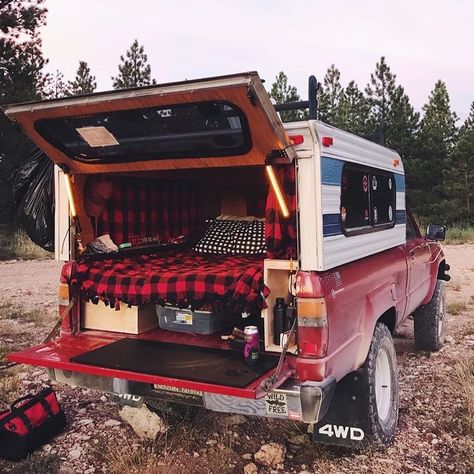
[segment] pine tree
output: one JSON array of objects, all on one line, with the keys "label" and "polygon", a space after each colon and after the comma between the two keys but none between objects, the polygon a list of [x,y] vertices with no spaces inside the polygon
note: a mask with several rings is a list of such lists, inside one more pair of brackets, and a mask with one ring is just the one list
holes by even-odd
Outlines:
[{"label": "pine tree", "polygon": [[53,76],[48,76],[48,84],[45,90],[45,96],[49,98],[57,98],[64,97],[70,95],[69,85],[65,82],[63,73],[58,70],[57,69]]},{"label": "pine tree", "polygon": [[320,93],[318,106],[319,110],[319,119],[327,123],[338,127],[342,126],[340,115],[340,107],[343,94],[343,89],[340,82],[340,71],[332,64],[327,71],[323,81],[323,86]]},{"label": "pine tree", "polygon": [[423,106],[424,113],[418,137],[419,141],[417,158],[413,160],[412,173],[412,180],[416,183],[416,187],[412,191],[412,208],[419,214],[438,222],[445,222],[449,220],[449,205],[443,183],[444,179],[444,170],[448,168],[448,158],[452,150],[456,135],[456,125],[457,117],[455,113],[451,111],[448,91],[444,82],[439,79],[430,95],[428,103]]},{"label": "pine tree", "polygon": [[472,223],[474,220],[474,116],[474,101],[470,109],[470,113],[460,130],[455,144],[447,161],[444,183],[446,192],[448,196],[450,217],[450,222],[459,222]]},{"label": "pine tree", "polygon": [[369,123],[370,123],[370,132],[374,140],[383,145],[386,143],[387,122],[391,103],[391,98],[394,92],[396,75],[392,74],[390,68],[386,63],[383,55],[377,64],[375,72],[371,74],[370,83],[366,86],[365,91],[371,107]]},{"label": "pine tree", "polygon": [[[286,74],[281,70],[276,77],[271,89],[270,94],[277,104],[280,104],[300,101],[300,97],[297,91],[297,88],[288,84],[288,79]],[[293,111],[282,111],[280,115],[283,122],[288,122],[301,120],[307,115],[300,111],[297,110]]]},{"label": "pine tree", "polygon": [[94,92],[97,87],[96,78],[92,75],[89,67],[86,61],[79,61],[79,66],[77,70],[76,75],[73,81],[69,81],[70,94],[74,95],[91,93]]},{"label": "pine tree", "polygon": [[390,101],[390,108],[388,112],[386,125],[386,145],[398,152],[403,160],[406,178],[408,199],[411,201],[411,193],[417,186],[415,179],[417,176],[416,170],[417,164],[418,143],[417,136],[419,130],[420,116],[414,109],[402,86],[397,86],[389,97]]},{"label": "pine tree", "polygon": [[147,61],[148,60],[147,56],[144,52],[144,47],[139,45],[138,40],[134,40],[130,48],[126,53],[126,57],[122,56],[120,58],[122,62],[118,67],[119,73],[116,77],[112,77],[114,89],[119,89],[143,86],[157,83],[156,81],[151,79],[151,68]]},{"label": "pine tree", "polygon": [[368,123],[370,107],[369,103],[362,91],[361,92],[354,80],[350,81],[346,88],[342,92],[340,100],[336,122],[337,122],[337,127],[355,134],[363,136],[368,133]]},{"label": "pine tree", "polygon": [[[43,74],[43,69],[47,62],[41,51],[42,44],[39,34],[40,28],[45,25],[47,11],[44,7],[44,0],[9,0],[0,2],[0,104],[4,104],[41,98],[46,85],[47,76]],[[9,220],[13,213],[13,203],[10,185],[6,182],[6,178],[12,170],[33,146],[20,129],[2,114],[0,116],[0,220]]]}]

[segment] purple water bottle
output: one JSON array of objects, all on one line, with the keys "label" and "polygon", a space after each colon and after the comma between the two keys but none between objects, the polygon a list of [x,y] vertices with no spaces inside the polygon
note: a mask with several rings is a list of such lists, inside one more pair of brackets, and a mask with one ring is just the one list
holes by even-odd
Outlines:
[{"label": "purple water bottle", "polygon": [[245,361],[249,366],[253,366],[257,364],[259,359],[259,337],[258,328],[255,326],[247,326],[243,329],[246,336],[246,342],[244,348],[244,357]]}]

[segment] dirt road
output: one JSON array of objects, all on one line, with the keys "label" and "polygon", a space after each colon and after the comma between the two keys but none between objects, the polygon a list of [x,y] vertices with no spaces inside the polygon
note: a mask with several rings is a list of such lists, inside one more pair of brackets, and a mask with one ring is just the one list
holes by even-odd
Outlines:
[{"label": "dirt road", "polygon": [[[156,455],[150,455],[151,448],[140,440],[118,415],[118,408],[105,395],[88,390],[59,386],[58,391],[70,422],[68,430],[42,449],[34,459],[35,472],[102,472],[145,471],[145,465],[156,458],[157,464],[148,472],[243,472],[245,465],[250,474],[254,455],[264,443],[274,442],[286,446],[287,452],[283,468],[271,470],[258,465],[258,472],[313,472],[336,473],[342,472],[427,473],[474,473],[474,442],[467,432],[463,421],[465,404],[455,380],[456,366],[460,360],[474,357],[474,245],[446,246],[447,261],[451,266],[452,281],[448,284],[448,307],[446,344],[437,354],[415,353],[413,339],[413,322],[409,319],[397,334],[395,340],[398,357],[401,395],[399,428],[395,443],[384,451],[369,450],[361,452],[311,445],[301,434],[297,426],[287,423],[215,414],[198,409],[169,414],[169,420],[177,426],[157,443]],[[0,263],[0,341],[4,346],[4,352],[42,340],[53,320],[60,264],[52,261]],[[46,372],[39,368],[21,367],[0,376],[0,410],[17,395],[36,390],[48,380]],[[14,468],[13,464],[0,460],[0,472],[6,472]],[[22,465],[21,472],[28,472],[27,466]],[[21,320],[21,312],[27,313]]]}]

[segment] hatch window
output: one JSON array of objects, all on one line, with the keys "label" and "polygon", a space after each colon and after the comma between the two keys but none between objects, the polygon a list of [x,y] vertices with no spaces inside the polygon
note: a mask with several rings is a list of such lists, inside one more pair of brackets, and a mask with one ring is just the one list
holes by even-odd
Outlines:
[{"label": "hatch window", "polygon": [[395,180],[392,172],[375,169],[353,164],[345,164],[342,172],[341,189],[341,207],[340,212],[343,232],[347,235],[355,235],[390,228],[395,225],[395,211],[396,197]]},{"label": "hatch window", "polygon": [[109,112],[83,116],[40,119],[35,122],[35,128],[44,138],[72,159],[86,163],[109,163],[165,159],[169,158],[212,157],[239,155],[247,153],[251,148],[251,141],[248,124],[245,116],[239,108],[227,101],[209,101],[150,108]]}]

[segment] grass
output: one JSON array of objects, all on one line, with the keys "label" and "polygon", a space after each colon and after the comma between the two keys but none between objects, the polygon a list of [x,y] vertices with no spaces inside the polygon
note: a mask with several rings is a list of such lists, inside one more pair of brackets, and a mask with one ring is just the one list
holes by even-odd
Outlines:
[{"label": "grass", "polygon": [[3,405],[2,409],[8,407],[10,403],[11,403],[20,396],[21,388],[21,381],[14,370],[10,369],[5,371],[0,371],[0,407]]},{"label": "grass", "polygon": [[447,282],[446,286],[450,288],[455,291],[460,291],[462,286],[460,280],[456,278],[454,278]]},{"label": "grass", "polygon": [[45,251],[34,243],[31,240],[24,231],[18,229],[14,229],[2,223],[0,226],[0,260],[18,260],[47,259],[52,258],[52,253]]},{"label": "grass", "polygon": [[55,474],[59,472],[60,466],[60,458],[56,455],[43,455],[45,454],[34,453],[20,463],[15,465],[10,472],[12,474]]},{"label": "grass", "polygon": [[139,443],[122,445],[122,450],[110,449],[107,453],[107,457],[109,461],[107,467],[107,471],[111,474],[133,473],[142,474],[163,474],[177,472],[176,467],[172,464],[173,457],[168,455],[167,452],[159,453],[157,445],[151,442],[141,442]]},{"label": "grass", "polygon": [[474,242],[474,227],[470,226],[455,225],[451,227],[448,225],[447,230],[445,243],[448,244],[454,244],[454,245],[467,243],[470,242]]},{"label": "grass", "polygon": [[460,314],[467,309],[467,305],[466,302],[462,301],[454,301],[449,303],[448,303],[446,308],[449,313],[453,315],[458,315]]},{"label": "grass", "polygon": [[[168,427],[166,432],[158,435],[156,441],[130,441],[119,451],[114,447],[110,447],[107,452],[97,453],[107,460],[106,472],[113,474],[132,473],[154,474],[183,472],[185,467],[188,472],[218,472],[223,474],[235,472],[235,466],[241,461],[240,457],[234,450],[235,439],[232,432],[217,423],[218,416],[205,410],[194,407],[188,407],[171,404],[157,404],[154,408],[163,419]],[[192,453],[201,451],[204,447],[206,455],[194,457]],[[207,445],[206,440],[215,440],[215,445]]]},{"label": "grass", "polygon": [[46,317],[44,310],[35,309],[29,310],[25,310],[9,302],[4,303],[0,303],[0,320],[16,320],[24,322],[45,323],[49,323],[51,319],[50,317]]},{"label": "grass", "polygon": [[463,360],[456,365],[456,378],[461,394],[465,401],[465,423],[469,434],[474,435],[474,357],[472,358]]}]

